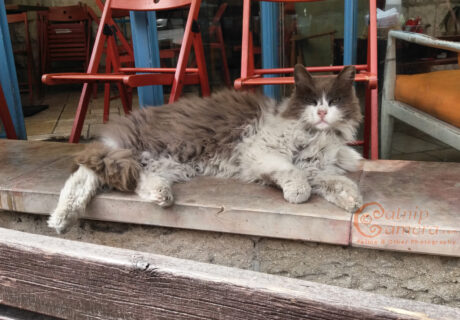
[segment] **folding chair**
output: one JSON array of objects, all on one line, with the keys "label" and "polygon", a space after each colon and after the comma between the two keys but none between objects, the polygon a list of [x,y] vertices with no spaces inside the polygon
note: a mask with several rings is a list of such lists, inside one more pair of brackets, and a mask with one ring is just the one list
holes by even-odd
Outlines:
[{"label": "folding chair", "polygon": [[[109,83],[114,83],[118,85],[123,103],[127,103],[127,96],[125,86],[134,87],[153,85],[172,85],[169,101],[171,103],[178,99],[184,85],[193,84],[200,84],[202,93],[205,97],[210,92],[205,63],[201,36],[197,20],[201,0],[157,0],[153,1],[139,0],[126,1],[122,0],[107,0],[104,7],[88,69],[86,73],[46,74],[42,76],[42,80],[45,84],[52,85],[68,83],[84,83],[83,88],[69,142],[77,143],[80,137],[91,94],[91,86],[96,82]],[[150,68],[120,67],[118,49],[114,39],[110,21],[112,10],[150,11],[176,9],[184,7],[190,7],[181,48],[176,68]],[[105,43],[107,43],[107,52],[111,51],[114,58],[114,73],[97,73]],[[197,68],[186,68],[186,65],[193,42],[197,64]],[[140,71],[144,74],[135,74]]]},{"label": "folding chair", "polygon": [[[370,21],[368,37],[368,51],[367,64],[359,65],[355,65],[357,72],[355,81],[363,82],[367,83],[366,94],[365,119],[364,128],[364,141],[356,141],[352,145],[363,145],[363,151],[364,157],[369,158],[369,148],[370,150],[370,159],[378,159],[378,106],[377,83],[377,34],[376,11],[376,0],[369,0],[370,16]],[[290,68],[258,69],[254,67],[254,49],[250,27],[250,16],[251,0],[244,0],[243,7],[243,26],[242,45],[241,68],[241,77],[235,80],[234,85],[236,89],[249,88],[262,85],[294,84],[294,76],[281,76],[268,78],[264,78],[263,75],[280,74],[292,74],[294,69]],[[336,72],[341,70],[344,66],[322,66],[318,67],[307,67],[308,72]],[[273,2],[311,2],[319,0],[263,0]]]},{"label": "folding chair", "polygon": [[39,13],[44,16],[39,21],[43,23],[41,33],[44,38],[41,43],[44,45],[42,60],[42,73],[48,72],[53,62],[72,61],[78,61],[82,63],[82,70],[86,69],[89,59],[91,36],[91,20],[86,6],[80,3],[79,5],[59,7],[50,7],[48,11]]},{"label": "folding chair", "polygon": [[8,139],[17,139],[17,136],[15,130],[7,104],[3,91],[1,84],[0,87],[0,119],[3,124],[3,127],[5,131],[6,135]]}]

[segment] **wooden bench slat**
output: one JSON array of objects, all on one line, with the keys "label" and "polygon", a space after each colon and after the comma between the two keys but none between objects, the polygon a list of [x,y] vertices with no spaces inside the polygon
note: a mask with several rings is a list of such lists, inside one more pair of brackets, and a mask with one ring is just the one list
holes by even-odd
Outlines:
[{"label": "wooden bench slat", "polygon": [[460,319],[460,310],[442,306],[386,297],[374,294],[288,278],[133,251],[31,234],[0,228],[0,303],[56,317],[70,318],[121,319],[133,318],[140,319],[203,319],[364,319]]}]

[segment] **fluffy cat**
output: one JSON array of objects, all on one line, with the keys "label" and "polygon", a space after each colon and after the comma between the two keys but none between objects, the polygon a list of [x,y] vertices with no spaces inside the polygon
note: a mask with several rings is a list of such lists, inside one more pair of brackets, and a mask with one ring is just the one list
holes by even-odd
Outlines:
[{"label": "fluffy cat", "polygon": [[224,90],[206,98],[184,98],[175,103],[161,107],[141,109],[124,118],[112,122],[101,132],[98,142],[88,145],[84,152],[76,156],[77,169],[66,182],[61,192],[57,207],[48,220],[48,225],[59,233],[64,232],[77,220],[100,187],[105,186],[123,191],[133,191],[142,198],[162,207],[172,206],[173,202],[172,184],[200,175],[239,179],[244,182],[259,182],[277,186],[282,190],[285,200],[291,203],[301,203],[307,201],[313,192],[345,210],[352,211],[361,206],[362,200],[357,184],[342,174],[359,169],[361,156],[346,144],[353,141],[361,116],[360,109],[353,85],[355,73],[354,67],[346,67],[335,77],[312,77],[302,65],[296,65],[294,70],[295,86],[293,95],[279,104],[261,94]]}]

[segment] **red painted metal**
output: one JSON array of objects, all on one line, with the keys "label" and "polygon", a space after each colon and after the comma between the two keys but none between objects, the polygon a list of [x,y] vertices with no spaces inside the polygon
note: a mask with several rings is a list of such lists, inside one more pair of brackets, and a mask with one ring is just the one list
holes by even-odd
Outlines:
[{"label": "red painted metal", "polygon": [[[367,83],[366,94],[364,141],[356,141],[354,145],[363,145],[363,153],[366,158],[378,159],[378,116],[377,67],[377,33],[376,10],[376,4],[375,0],[369,0],[370,16],[370,21],[368,37],[368,55],[367,64],[363,65],[355,65],[357,72],[355,81],[363,82]],[[263,75],[268,74],[293,74],[293,68],[259,69],[254,69],[254,59],[252,38],[252,34],[250,28],[250,16],[251,0],[244,0],[243,5],[243,20],[241,70],[241,77],[235,80],[234,85],[235,89],[240,89],[245,88],[250,89],[262,85],[287,84],[293,84],[294,80],[293,76],[282,76],[278,77],[264,78]],[[308,72],[338,72],[345,66],[322,66],[320,67],[307,67]],[[267,0],[273,2],[309,2],[304,0]],[[317,0],[309,0],[312,2]]]},{"label": "red painted metal", "polygon": [[[69,142],[77,143],[80,137],[90,98],[92,85],[97,82],[108,83],[112,82],[117,85],[125,112],[128,113],[131,109],[130,91],[126,90],[126,86],[133,87],[151,85],[172,85],[169,103],[174,102],[179,98],[184,84],[201,84],[202,95],[209,95],[210,92],[203,50],[203,46],[200,32],[192,32],[192,24],[197,21],[201,0],[192,0],[128,1],[106,0],[102,13],[91,58],[86,73],[46,74],[42,76],[42,82],[51,85],[67,83],[84,83],[77,110]],[[126,10],[163,10],[181,7],[190,5],[190,7],[182,43],[176,68],[147,68],[121,67],[121,61],[117,46],[113,37],[104,35],[104,25],[112,23],[112,8],[119,14],[119,9]],[[106,70],[113,70],[109,73],[97,73],[105,43],[107,43],[107,54],[110,64]],[[197,64],[197,68],[186,68],[193,42]],[[108,108],[104,110],[104,120],[108,120]],[[149,72],[146,74],[133,74],[137,72]],[[106,94],[105,98],[110,101]]]},{"label": "red painted metal", "polygon": [[152,11],[167,10],[179,8],[191,5],[193,2],[193,0],[128,0],[130,1],[124,0],[112,0],[112,8],[117,9],[127,10],[134,11]]},{"label": "red painted metal", "polygon": [[7,104],[2,87],[0,84],[0,120],[2,121],[5,132],[8,139],[17,139],[17,136],[15,130]]}]

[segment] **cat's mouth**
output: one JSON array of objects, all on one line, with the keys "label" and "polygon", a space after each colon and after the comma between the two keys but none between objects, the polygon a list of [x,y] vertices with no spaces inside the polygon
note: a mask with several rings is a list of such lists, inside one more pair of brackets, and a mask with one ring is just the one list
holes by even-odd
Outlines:
[{"label": "cat's mouth", "polygon": [[313,125],[317,128],[320,129],[325,129],[329,127],[330,127],[329,121],[328,123],[326,120],[322,119],[318,121]]}]

